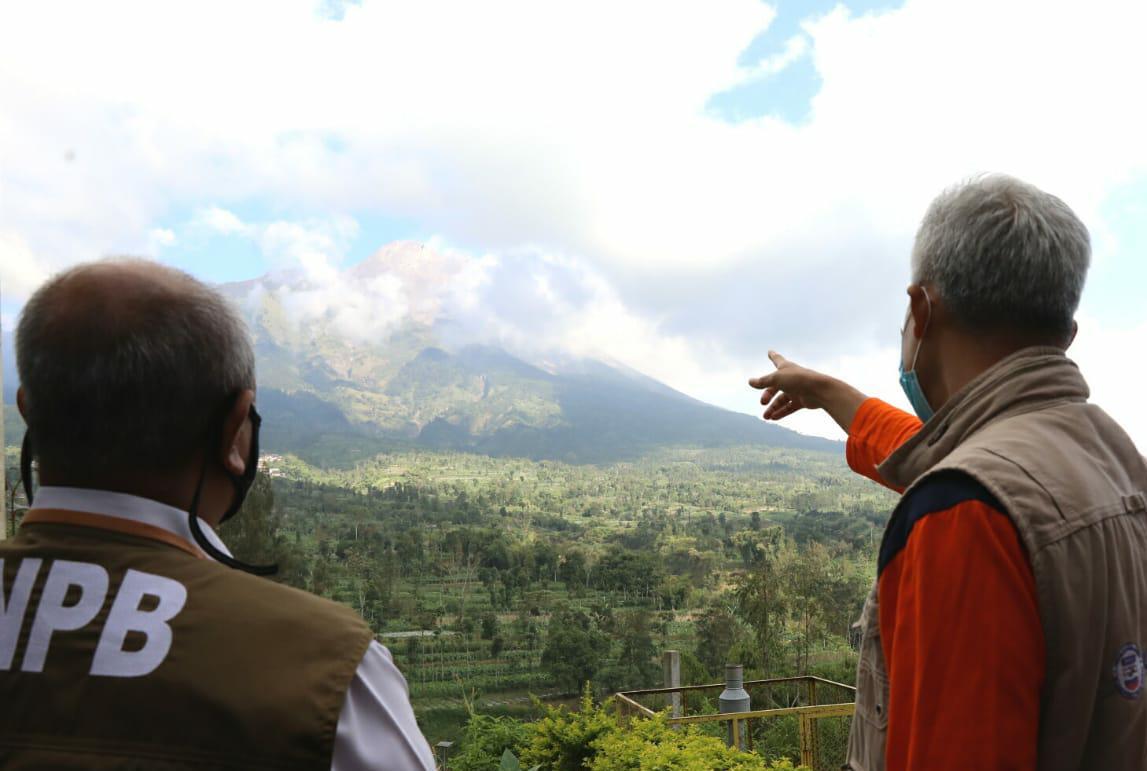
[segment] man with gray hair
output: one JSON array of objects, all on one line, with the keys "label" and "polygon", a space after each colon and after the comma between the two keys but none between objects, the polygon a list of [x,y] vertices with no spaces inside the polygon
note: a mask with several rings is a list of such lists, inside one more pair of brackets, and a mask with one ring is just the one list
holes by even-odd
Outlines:
[{"label": "man with gray hair", "polygon": [[824,408],[848,434],[847,457],[852,469],[903,494],[886,528],[879,554],[877,580],[862,612],[856,703],[846,767],[860,771],[915,769],[1126,769],[1147,769],[1147,702],[1143,653],[1147,632],[1147,463],[1122,428],[1089,400],[1088,386],[1066,352],[1077,332],[1074,319],[1090,258],[1088,230],[1061,200],[1013,177],[982,176],[942,193],[929,208],[916,236],[899,378],[916,416],[900,411],[834,378],[801,367],[770,351],[776,371],[749,382],[763,391],[764,418],[778,420],[802,408]]},{"label": "man with gray hair", "polygon": [[[114,260],[82,265],[50,279],[24,307],[17,330],[18,404],[27,426],[21,469],[30,505],[17,536],[0,545],[0,700],[6,707],[0,726],[0,763],[3,767],[98,769],[264,768],[433,770],[432,754],[414,719],[404,678],[361,618],[342,605],[250,575],[273,572],[273,566],[251,566],[233,558],[214,530],[238,511],[256,475],[260,418],[255,406],[255,359],[245,325],[217,292],[180,271],[140,260]],[[41,487],[31,487],[32,456],[37,460]]]}]

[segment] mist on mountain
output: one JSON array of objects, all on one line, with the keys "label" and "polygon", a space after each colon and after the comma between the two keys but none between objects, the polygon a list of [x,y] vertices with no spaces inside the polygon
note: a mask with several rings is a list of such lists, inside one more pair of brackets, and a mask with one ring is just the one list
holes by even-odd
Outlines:
[{"label": "mist on mountain", "polygon": [[[218,287],[240,308],[252,331],[257,359],[260,408],[265,417],[264,449],[291,453],[320,466],[346,466],[386,450],[418,448],[593,463],[630,459],[664,446],[716,447],[762,445],[840,452],[840,443],[807,436],[698,401],[606,355],[596,355],[586,328],[607,298],[593,276],[559,259],[477,257],[410,241],[388,244],[366,259],[344,269],[320,249],[291,255],[290,269]],[[4,401],[13,405],[18,381],[11,330],[3,331]],[[6,412],[6,442],[17,443],[24,427],[15,408]]]},{"label": "mist on mountain", "polygon": [[697,401],[616,361],[589,356],[574,343],[578,315],[595,300],[593,283],[560,262],[523,265],[442,252],[415,242],[394,242],[353,267],[277,273],[220,287],[242,308],[254,334],[268,449],[295,452],[314,463],[344,465],[388,447],[419,447],[581,462],[604,462],[635,457],[652,448],[669,445],[722,446],[755,444],[839,451],[839,443],[806,436]]}]

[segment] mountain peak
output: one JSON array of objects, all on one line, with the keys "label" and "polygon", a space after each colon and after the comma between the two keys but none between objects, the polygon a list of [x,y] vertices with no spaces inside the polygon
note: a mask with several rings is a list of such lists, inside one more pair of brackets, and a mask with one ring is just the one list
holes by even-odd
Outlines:
[{"label": "mountain peak", "polygon": [[412,321],[425,325],[432,325],[438,318],[442,308],[443,290],[464,267],[464,261],[456,256],[439,252],[421,242],[408,240],[390,242],[345,272],[352,281],[367,283],[383,280],[398,280]]},{"label": "mountain peak", "polygon": [[402,240],[388,243],[360,262],[349,268],[347,273],[355,278],[368,279],[383,275],[394,275],[406,280],[426,280],[441,279],[455,274],[463,267],[463,261],[458,257],[440,252],[422,242],[410,240]]}]

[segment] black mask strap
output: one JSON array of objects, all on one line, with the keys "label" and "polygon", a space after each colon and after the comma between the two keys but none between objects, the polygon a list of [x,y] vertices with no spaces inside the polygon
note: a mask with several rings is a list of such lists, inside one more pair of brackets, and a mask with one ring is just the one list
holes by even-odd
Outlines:
[{"label": "black mask strap", "polygon": [[25,495],[29,508],[33,501],[34,493],[32,483],[32,452],[30,434],[26,429],[23,439],[21,448],[20,465],[21,482],[24,488]]},{"label": "black mask strap", "polygon": [[[189,526],[191,533],[199,547],[214,560],[228,567],[261,576],[273,575],[278,572],[279,564],[259,565],[251,564],[235,559],[216,547],[206,536],[201,528],[197,514],[200,496],[210,454],[205,457],[189,510]],[[253,405],[248,416],[252,422],[252,438],[246,465],[242,475],[227,473],[235,488],[235,495],[231,505],[222,517],[221,522],[228,520],[238,512],[257,474],[257,466],[259,455],[259,445],[258,438],[261,419]]]}]

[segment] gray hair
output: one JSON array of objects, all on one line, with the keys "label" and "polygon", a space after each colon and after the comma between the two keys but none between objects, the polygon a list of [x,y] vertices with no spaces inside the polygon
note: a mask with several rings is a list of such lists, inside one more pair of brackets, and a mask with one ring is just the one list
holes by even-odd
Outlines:
[{"label": "gray hair", "polygon": [[35,292],[23,309],[17,329],[17,363],[33,451],[43,464],[55,470],[86,474],[121,469],[174,470],[205,449],[221,422],[229,400],[242,390],[255,388],[254,354],[245,324],[220,293],[182,271],[143,260],[118,258],[80,265],[52,278]]},{"label": "gray hair", "polygon": [[1090,240],[1086,227],[1062,200],[1020,180],[1004,175],[979,176],[943,192],[932,202],[918,231],[912,256],[913,282],[933,284],[954,316],[972,330],[1008,330],[1060,339],[1069,336],[1090,261]]}]

